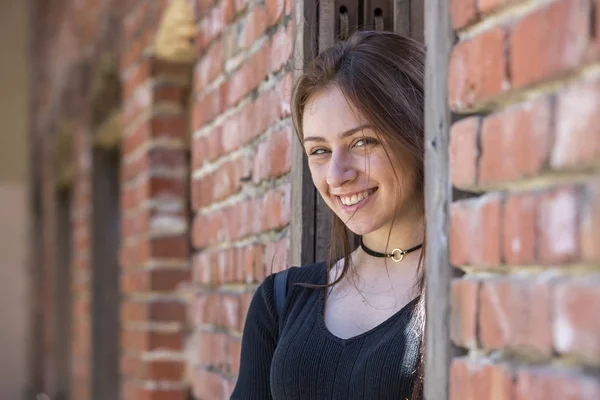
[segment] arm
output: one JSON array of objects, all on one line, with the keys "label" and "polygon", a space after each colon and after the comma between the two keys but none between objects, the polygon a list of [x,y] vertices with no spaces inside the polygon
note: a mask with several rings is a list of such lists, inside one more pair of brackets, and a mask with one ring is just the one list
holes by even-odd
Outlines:
[{"label": "arm", "polygon": [[277,344],[278,336],[278,319],[275,308],[273,294],[273,274],[261,284],[254,295],[249,308],[243,332],[241,354],[240,370],[237,382],[231,398],[233,400],[271,400],[270,381],[270,370],[272,358]]}]

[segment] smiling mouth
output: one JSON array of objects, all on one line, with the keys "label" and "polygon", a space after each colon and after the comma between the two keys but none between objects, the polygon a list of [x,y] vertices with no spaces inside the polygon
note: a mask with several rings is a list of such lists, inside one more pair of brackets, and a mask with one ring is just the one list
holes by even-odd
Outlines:
[{"label": "smiling mouth", "polygon": [[337,196],[340,200],[343,205],[351,207],[356,205],[360,203],[372,195],[378,188],[372,188],[359,193],[355,194],[351,196]]}]

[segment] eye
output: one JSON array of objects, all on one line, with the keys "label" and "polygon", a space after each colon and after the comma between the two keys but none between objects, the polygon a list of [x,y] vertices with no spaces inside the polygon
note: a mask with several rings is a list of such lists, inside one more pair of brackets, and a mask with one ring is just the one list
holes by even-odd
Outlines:
[{"label": "eye", "polygon": [[327,151],[327,149],[323,148],[316,148],[312,150],[309,155],[322,155],[326,153]]},{"label": "eye", "polygon": [[376,144],[377,142],[377,140],[369,137],[365,137],[357,140],[354,145],[356,147],[364,147],[370,144]]}]

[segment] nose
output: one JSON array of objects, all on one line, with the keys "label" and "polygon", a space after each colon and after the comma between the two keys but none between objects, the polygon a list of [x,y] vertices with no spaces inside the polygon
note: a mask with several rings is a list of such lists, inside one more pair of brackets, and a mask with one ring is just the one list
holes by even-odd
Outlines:
[{"label": "nose", "polygon": [[351,164],[344,155],[340,154],[337,155],[333,154],[331,158],[329,167],[326,179],[328,185],[334,187],[338,187],[342,185],[347,182],[351,181],[355,178],[357,173],[355,168],[353,168]]}]

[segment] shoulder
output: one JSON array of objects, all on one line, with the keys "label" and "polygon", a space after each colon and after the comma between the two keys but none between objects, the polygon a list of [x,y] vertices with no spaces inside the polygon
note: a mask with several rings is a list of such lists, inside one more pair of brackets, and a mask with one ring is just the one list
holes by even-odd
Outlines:
[{"label": "shoulder", "polygon": [[295,266],[289,268],[288,278],[288,282],[292,284],[296,283],[315,284],[323,284],[326,282],[325,278],[327,269],[326,262],[322,261],[317,263],[307,264],[299,267]]}]

